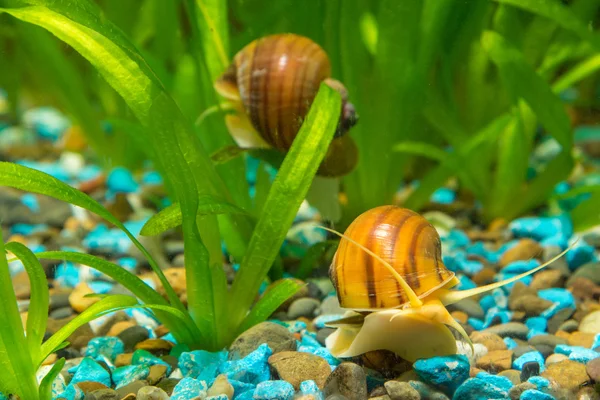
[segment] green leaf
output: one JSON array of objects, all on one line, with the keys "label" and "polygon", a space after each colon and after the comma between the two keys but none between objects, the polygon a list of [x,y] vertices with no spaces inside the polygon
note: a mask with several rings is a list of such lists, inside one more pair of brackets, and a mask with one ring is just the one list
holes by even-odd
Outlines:
[{"label": "green leaf", "polygon": [[64,366],[66,361],[64,358],[60,358],[60,359],[56,361],[48,373],[44,377],[40,383],[39,390],[39,398],[42,400],[52,400],[52,389],[53,383],[56,378],[61,371]]},{"label": "green leaf", "polygon": [[[182,224],[181,210],[178,203],[173,203],[150,218],[144,225],[140,233],[142,236],[151,236],[156,235],[178,226]],[[248,212],[230,203],[216,197],[209,195],[201,195],[198,200],[198,215],[213,215],[234,213],[241,214],[248,214]]]},{"label": "green leaf", "polygon": [[31,289],[29,310],[28,311],[26,327],[26,337],[28,344],[29,350],[32,360],[38,360],[40,348],[46,330],[46,326],[49,310],[49,295],[48,284],[44,270],[40,263],[31,250],[22,244],[17,242],[11,242],[6,245],[6,249],[14,254],[20,259],[28,275]]},{"label": "green leaf", "polygon": [[406,141],[398,143],[392,147],[392,151],[407,153],[421,156],[425,157],[430,158],[439,162],[442,162],[448,159],[450,155],[446,152],[438,147],[427,143],[422,142]]},{"label": "green leaf", "polygon": [[[62,251],[47,251],[35,253],[35,256],[40,259],[67,261],[88,266],[108,276],[118,282],[131,292],[142,301],[149,304],[167,305],[168,304],[164,298],[141,279],[120,266],[90,254]],[[197,329],[193,322],[188,316],[187,323],[183,324],[179,321],[173,319],[159,312],[157,314],[162,322],[168,327],[178,341],[190,344],[194,343],[195,339],[198,335]]]},{"label": "green leaf", "polygon": [[571,212],[571,218],[576,232],[580,232],[591,228],[600,224],[600,192],[597,191],[592,194],[592,196],[581,203],[573,210]]},{"label": "green leaf", "polygon": [[572,86],[578,82],[593,74],[600,69],[600,54],[596,54],[591,56],[570,69],[560,76],[554,83],[552,87],[555,93],[559,93],[564,90]]},{"label": "green leaf", "polygon": [[123,295],[111,295],[103,299],[92,305],[62,327],[49,338],[41,347],[41,360],[43,360],[55,351],[75,330],[84,325],[108,312],[111,312],[118,308],[129,307],[135,306],[138,302],[134,297]]},{"label": "green leaf", "polygon": [[162,271],[147,251],[142,245],[127,229],[124,225],[105,208],[99,203],[84,193],[64,183],[48,174],[28,167],[6,162],[0,162],[0,185],[7,186],[31,192],[45,195],[76,205],[96,214],[118,227],[127,235],[134,244],[147,258],[152,268],[159,278],[165,289],[170,300],[174,305],[179,304],[179,308],[185,310],[183,305],[166,279]]},{"label": "green leaf", "polygon": [[549,19],[556,23],[563,28],[571,31],[578,35],[581,39],[588,41],[593,44],[596,48],[600,49],[600,37],[588,28],[585,23],[578,18],[571,10],[568,6],[564,5],[558,0],[495,0],[496,2],[509,5],[520,8],[535,14]]},{"label": "green leaf", "polygon": [[269,288],[257,302],[250,312],[246,317],[237,332],[238,334],[265,320],[277,310],[277,308],[304,286],[296,281],[289,279],[282,279]]},{"label": "green leaf", "polygon": [[235,332],[253,301],[260,286],[280,248],[317,171],[328,149],[339,119],[341,107],[341,98],[339,93],[322,83],[305,120],[286,157],[274,181],[253,234],[246,254],[236,275],[231,291],[232,302],[229,311],[229,320]]},{"label": "green leaf", "polygon": [[2,315],[2,322],[0,326],[0,367],[3,372],[3,376],[0,380],[0,392],[7,393],[15,393],[24,399],[37,399],[38,390],[35,375],[34,362],[31,356],[23,330],[23,326],[17,305],[17,301],[13,287],[6,256],[2,233],[0,228],[0,294],[0,315]]}]

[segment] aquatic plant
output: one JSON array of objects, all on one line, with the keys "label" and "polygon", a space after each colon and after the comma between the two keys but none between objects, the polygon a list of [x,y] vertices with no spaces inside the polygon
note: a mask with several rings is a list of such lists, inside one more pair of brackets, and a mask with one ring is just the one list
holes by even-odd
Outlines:
[{"label": "aquatic plant", "polygon": [[[94,319],[118,309],[133,307],[139,303],[134,297],[123,295],[115,295],[100,300],[77,316],[44,341],[48,317],[49,291],[44,270],[37,258],[26,246],[17,242],[10,242],[5,245],[0,231],[0,285],[3,294],[0,300],[0,310],[4,322],[0,326],[0,364],[3,370],[3,376],[0,382],[0,393],[20,395],[22,399],[41,400],[51,400],[51,385],[65,364],[65,358],[57,360],[38,383],[36,374],[45,359],[53,353],[69,345],[67,338],[77,329]],[[5,251],[12,253],[22,262],[31,283],[31,292],[27,320],[24,327],[13,288]]]},{"label": "aquatic plant", "polygon": [[[172,188],[182,216],[188,290],[188,309],[184,307],[155,261],[134,236],[100,204],[83,193],[41,172],[11,163],[0,163],[0,184],[51,196],[84,208],[102,217],[124,231],[145,256],[164,287],[168,298],[168,303],[138,278],[112,263],[90,255],[65,252],[36,253],[37,257],[69,260],[94,267],[121,283],[147,304],[155,305],[157,315],[179,341],[192,347],[216,350],[226,345],[242,330],[268,317],[279,305],[300,287],[293,280],[280,280],[252,307],[259,289],[273,262],[333,136],[341,110],[341,97],[335,90],[322,85],[293,145],[287,154],[272,185],[254,229],[250,231],[249,218],[242,209],[231,204],[231,195],[194,132],[191,123],[183,115],[156,75],[121,31],[110,22],[102,19],[98,8],[91,2],[30,1],[26,6],[1,10],[20,19],[40,25],[71,45],[90,61],[123,98],[144,127],[140,132],[151,146],[150,151]],[[229,251],[241,259],[241,266],[229,292],[222,266],[220,231],[229,233],[223,236]]]}]

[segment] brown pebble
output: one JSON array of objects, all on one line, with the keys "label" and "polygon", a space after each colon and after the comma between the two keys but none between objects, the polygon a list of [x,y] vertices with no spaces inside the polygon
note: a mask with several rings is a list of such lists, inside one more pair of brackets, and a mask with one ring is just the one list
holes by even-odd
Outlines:
[{"label": "brown pebble", "polygon": [[574,346],[581,346],[587,348],[591,348],[594,342],[594,339],[596,335],[595,333],[583,332],[576,331],[571,333],[567,340],[569,345]]},{"label": "brown pebble", "polygon": [[500,336],[496,334],[492,333],[487,333],[476,331],[474,331],[470,336],[473,343],[478,343],[484,345],[489,351],[502,350],[506,350],[507,348],[506,344]]},{"label": "brown pebble", "polygon": [[76,312],[80,313],[84,311],[92,305],[100,301],[100,297],[85,297],[86,295],[95,293],[93,291],[86,282],[80,282],[69,296],[69,302],[71,306]]},{"label": "brown pebble", "polygon": [[45,365],[51,365],[55,363],[58,357],[57,357],[56,353],[53,353],[49,355],[45,358],[41,365],[47,366]]},{"label": "brown pebble", "polygon": [[561,354],[559,354],[555,353],[550,355],[546,358],[545,365],[547,366],[551,364],[563,361],[568,359],[568,356]]},{"label": "brown pebble", "polygon": [[472,377],[472,378],[477,376],[480,372],[484,372],[483,369],[482,369],[475,367],[471,367],[470,369],[469,376]]},{"label": "brown pebble", "polygon": [[566,339],[568,341],[569,338],[571,334],[568,332],[562,330],[558,330],[555,334],[555,336]]},{"label": "brown pebble", "polygon": [[571,360],[566,360],[551,364],[541,374],[541,376],[549,380],[553,380],[561,387],[570,390],[578,390],[581,386],[586,384],[589,382],[590,378],[587,373],[585,365]]},{"label": "brown pebble", "polygon": [[116,367],[120,367],[128,365],[130,365],[132,360],[133,353],[122,353],[117,355],[114,362]]},{"label": "brown pebble", "polygon": [[504,252],[500,260],[499,264],[503,267],[515,261],[523,260],[527,260],[539,257],[542,255],[543,249],[541,245],[536,241],[528,238],[524,238],[519,240],[516,245]]},{"label": "brown pebble", "polygon": [[225,374],[219,374],[216,378],[210,388],[208,389],[207,394],[209,396],[214,396],[225,395],[228,399],[232,399],[234,394],[234,389],[230,382]]},{"label": "brown pebble", "polygon": [[143,341],[136,344],[134,348],[136,349],[142,349],[154,354],[155,355],[158,353],[163,354],[167,354],[175,345],[171,342],[166,340],[160,339],[147,339]]},{"label": "brown pebble", "polygon": [[586,368],[588,376],[595,382],[600,382],[600,358],[595,358],[587,363]]},{"label": "brown pebble", "polygon": [[539,272],[534,275],[530,287],[537,290],[541,290],[556,287],[561,287],[564,280],[564,277],[562,271],[555,269],[547,269]]},{"label": "brown pebble", "polygon": [[587,278],[583,277],[573,277],[568,283],[568,289],[573,295],[577,300],[587,300],[592,299],[599,296],[600,292],[600,287],[593,281]]},{"label": "brown pebble", "polygon": [[521,371],[516,370],[512,369],[507,369],[507,370],[499,372],[498,375],[501,376],[508,378],[514,385],[517,385],[521,383]]},{"label": "brown pebble", "polygon": [[160,380],[166,376],[167,370],[167,366],[158,364],[157,364],[150,366],[149,373],[146,379],[150,385],[154,385],[160,381]]},{"label": "brown pebble", "polygon": [[[187,292],[187,281],[185,268],[181,267],[174,267],[163,270],[164,275],[173,288],[176,294],[179,296],[186,292]],[[157,290],[161,295],[165,296],[166,294],[163,287],[158,279],[155,275],[151,275],[155,278],[154,279],[157,284]]]},{"label": "brown pebble", "polygon": [[577,393],[577,400],[600,400],[600,395],[594,388],[590,387],[585,387],[580,389]]},{"label": "brown pebble", "polygon": [[461,311],[453,311],[451,314],[452,317],[459,322],[466,324],[469,318],[467,314]]},{"label": "brown pebble", "polygon": [[476,366],[489,372],[495,372],[507,370],[511,368],[512,364],[513,355],[513,351],[509,350],[495,350],[489,352],[483,356],[478,359],[476,363]]},{"label": "brown pebble", "polygon": [[170,332],[168,328],[164,325],[160,325],[154,329],[154,332],[157,337],[162,337],[166,335]]},{"label": "brown pebble", "polygon": [[318,387],[322,389],[327,379],[331,372],[331,368],[325,359],[319,356],[310,353],[289,351],[285,351],[271,355],[268,360],[268,364],[276,371],[280,379],[284,380],[292,384],[297,391],[302,381],[309,380],[314,380]]},{"label": "brown pebble", "polygon": [[117,322],[110,328],[106,334],[106,336],[117,336],[122,332],[127,329],[136,325],[137,324],[133,321],[121,321]]},{"label": "brown pebble", "polygon": [[484,267],[472,277],[473,282],[480,286],[488,284],[494,282],[494,279],[497,272],[496,270],[490,267]]},{"label": "brown pebble", "polygon": [[541,298],[536,295],[530,294],[526,294],[516,298],[512,301],[510,306],[511,310],[516,311],[520,311],[524,312],[526,316],[537,316],[553,305],[553,302]]},{"label": "brown pebble", "polygon": [[109,388],[105,385],[101,383],[93,381],[82,381],[84,382],[79,382],[75,384],[86,394],[95,390],[103,389],[107,389]]}]

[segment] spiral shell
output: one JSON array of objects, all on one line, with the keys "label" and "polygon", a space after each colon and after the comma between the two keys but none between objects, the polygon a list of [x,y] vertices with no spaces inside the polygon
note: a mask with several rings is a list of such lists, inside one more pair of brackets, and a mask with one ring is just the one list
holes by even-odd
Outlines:
[{"label": "spiral shell", "polygon": [[[328,56],[320,46],[308,38],[293,34],[275,34],[258,39],[248,44],[236,54],[230,67],[215,83],[215,87],[219,93],[230,100],[239,101],[252,126],[265,142],[281,151],[289,150],[318,91],[320,85],[323,81],[342,95],[342,109],[337,131],[331,147],[335,147],[336,159],[341,161],[342,167],[334,167],[329,161],[329,168],[322,167],[321,175],[337,175],[349,172],[356,163],[355,145],[352,140],[338,141],[357,121],[357,116],[352,104],[347,101],[348,95],[346,88],[340,82],[330,78],[331,66]],[[345,151],[350,153],[344,158]]]},{"label": "spiral shell", "polygon": [[[372,209],[358,216],[346,230],[345,235],[380,257],[396,270],[420,299],[443,287],[449,288],[459,283],[454,273],[444,266],[441,256],[441,241],[436,229],[422,216],[410,210],[394,206],[380,206]],[[336,289],[341,307],[357,310],[373,310],[399,307],[407,303],[409,298],[389,269],[385,267],[382,263],[355,244],[342,238],[330,267],[329,274]]]}]

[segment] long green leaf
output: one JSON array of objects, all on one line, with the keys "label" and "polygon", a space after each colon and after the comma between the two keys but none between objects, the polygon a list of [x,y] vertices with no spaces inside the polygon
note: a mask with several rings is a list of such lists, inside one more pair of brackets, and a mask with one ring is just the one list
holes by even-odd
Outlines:
[{"label": "long green leaf", "polygon": [[48,284],[44,270],[40,263],[31,250],[22,244],[17,242],[11,242],[6,245],[6,249],[14,254],[20,259],[23,264],[28,275],[31,289],[30,300],[26,326],[26,336],[32,360],[38,360],[40,348],[46,330],[46,326],[49,310],[49,295]]},{"label": "long green leaf", "polygon": [[554,92],[558,93],[568,88],[583,79],[593,74],[600,69],[600,54],[596,54],[584,60],[569,70],[557,79],[552,86]]},{"label": "long green leaf", "polygon": [[0,326],[0,366],[3,372],[3,376],[0,380],[0,392],[7,393],[15,393],[25,399],[37,399],[38,391],[35,376],[34,361],[31,356],[23,330],[23,326],[17,305],[17,301],[13,287],[6,257],[5,247],[0,229],[0,294],[0,315],[2,315],[2,322]]},{"label": "long green leaf", "polygon": [[40,358],[40,362],[42,361],[52,353],[77,329],[102,315],[103,313],[110,312],[118,308],[129,307],[138,304],[137,300],[131,296],[123,295],[111,295],[102,299],[98,302],[92,305],[62,327],[49,338],[41,347]]},{"label": "long green leaf", "polygon": [[326,153],[339,119],[341,106],[341,98],[337,92],[327,86],[322,84],[302,126],[274,181],[253,234],[246,254],[234,281],[231,291],[231,303],[229,320],[233,327],[239,326],[251,305],[260,286],[279,250],[316,173]]},{"label": "long green leaf", "polygon": [[39,398],[42,400],[52,400],[52,389],[53,383],[56,378],[61,371],[67,361],[63,358],[56,361],[48,373],[44,377],[40,383],[39,388]]},{"label": "long green leaf", "polygon": [[398,143],[392,147],[392,151],[399,152],[407,153],[421,156],[425,157],[441,162],[449,158],[449,154],[448,153],[436,146],[422,142],[405,141]]},{"label": "long green leaf", "polygon": [[571,217],[573,221],[574,229],[579,232],[591,228],[600,224],[600,192],[594,192],[592,196],[581,203],[573,210],[571,212]]},{"label": "long green leaf", "polygon": [[180,304],[180,309],[185,309],[164,275],[162,271],[144,247],[126,227],[104,207],[94,199],[82,192],[64,183],[48,174],[28,167],[6,162],[0,162],[0,185],[2,185],[45,195],[76,205],[96,214],[120,228],[130,239],[134,244],[147,258],[151,266],[161,281],[172,304]]},{"label": "long green leaf", "polygon": [[283,279],[274,284],[271,288],[269,288],[257,302],[251,311],[243,321],[237,332],[238,334],[265,320],[277,310],[277,308],[304,286],[296,281],[289,279]]},{"label": "long green leaf", "polygon": [[[48,251],[35,253],[35,256],[40,259],[57,260],[63,260],[88,266],[110,277],[122,285],[131,292],[143,302],[149,304],[167,305],[166,300],[137,276],[115,264],[98,257],[89,254],[63,251]],[[159,312],[157,314],[161,320],[170,330],[178,341],[192,345],[195,341],[198,335],[198,331],[193,322],[188,315],[187,324],[182,324],[181,322]]]},{"label": "long green leaf", "polygon": [[[182,224],[182,219],[181,210],[178,203],[173,203],[153,216],[146,222],[141,230],[140,234],[144,236],[151,236],[156,235],[178,226]],[[242,214],[248,214],[248,212],[230,203],[210,195],[203,195],[199,197],[198,215],[213,215],[233,213]]]}]

